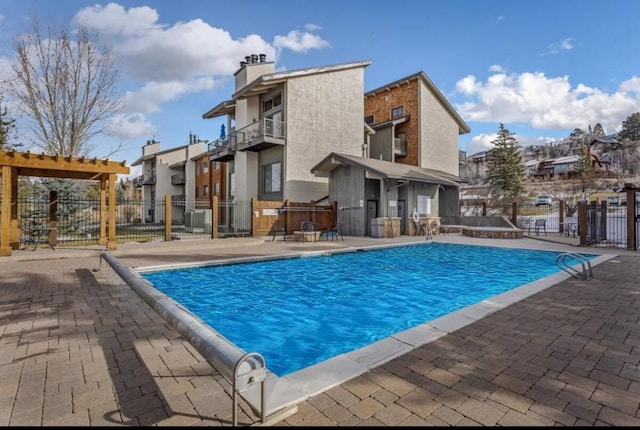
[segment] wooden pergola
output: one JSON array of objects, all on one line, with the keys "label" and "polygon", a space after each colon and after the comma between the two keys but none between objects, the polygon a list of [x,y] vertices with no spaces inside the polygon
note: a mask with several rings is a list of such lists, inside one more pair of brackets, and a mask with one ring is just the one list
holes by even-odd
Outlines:
[{"label": "wooden pergola", "polygon": [[[0,223],[0,256],[10,256],[13,249],[18,249],[19,245],[18,207],[18,176],[64,178],[100,181],[100,210],[99,214],[100,230],[99,244],[106,245],[108,249],[112,250],[116,249],[116,233],[115,226],[117,174],[129,174],[130,168],[125,166],[125,162],[116,162],[94,158],[77,157],[38,154],[27,152],[7,151],[0,150],[0,177],[2,181],[1,193],[2,201]],[[108,237],[106,208],[108,207]],[[55,229],[55,224],[48,226]],[[107,193],[109,202],[107,207]]]}]

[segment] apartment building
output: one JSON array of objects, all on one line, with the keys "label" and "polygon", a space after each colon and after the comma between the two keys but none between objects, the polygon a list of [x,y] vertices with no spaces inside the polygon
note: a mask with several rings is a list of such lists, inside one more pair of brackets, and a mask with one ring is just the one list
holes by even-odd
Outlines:
[{"label": "apartment building", "polygon": [[362,156],[358,158],[346,154],[332,153],[312,168],[315,174],[330,177],[330,200],[337,201],[342,210],[338,219],[343,225],[344,234],[371,235],[373,219],[382,217],[393,222],[393,235],[414,233],[416,224],[438,221],[442,215],[458,215],[459,186],[462,181],[459,176],[461,157],[459,149],[459,134],[469,133],[470,129],[424,72],[419,72],[364,93],[364,122],[369,131],[362,145]]},{"label": "apartment building", "polygon": [[331,151],[357,155],[362,153],[364,107],[362,101],[364,90],[364,70],[371,62],[364,61],[279,72],[275,72],[274,63],[267,60],[265,55],[246,56],[235,76],[235,91],[230,100],[222,101],[203,115],[204,119],[225,117],[227,134],[208,145],[211,162],[227,162],[225,191],[229,200],[248,201],[252,198],[274,201],[320,201],[328,196],[328,179],[311,174],[311,168]]},{"label": "apartment building", "polygon": [[140,215],[142,222],[157,222],[164,221],[164,214],[156,203],[167,195],[171,196],[172,206],[172,220],[183,223],[184,217],[184,211],[191,209],[188,205],[194,205],[197,198],[196,193],[196,158],[206,152],[206,142],[201,140],[196,136],[189,134],[189,144],[161,151],[160,142],[153,139],[146,142],[142,149],[142,156],[131,164],[131,166],[142,166],[142,175],[134,179],[134,187],[141,189],[141,197],[144,202],[148,202],[148,206],[145,206],[145,213]]}]

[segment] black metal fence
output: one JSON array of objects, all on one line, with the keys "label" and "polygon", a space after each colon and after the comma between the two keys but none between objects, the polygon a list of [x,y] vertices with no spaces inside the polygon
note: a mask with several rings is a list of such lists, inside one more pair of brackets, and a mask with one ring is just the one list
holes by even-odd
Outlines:
[{"label": "black metal fence", "polygon": [[[493,206],[485,202],[477,202],[472,205],[461,205],[461,214],[466,215],[489,216],[503,216],[513,221],[515,212],[516,226],[524,230],[528,235],[562,234],[578,237],[580,221],[578,211],[558,202],[554,202],[550,205],[542,205],[536,206],[532,204],[516,205],[510,204]],[[628,216],[626,199],[617,204],[609,205],[606,201],[586,203],[586,241],[585,245],[593,247],[608,247],[627,248],[627,240]],[[536,224],[545,227],[536,229]],[[635,212],[640,214],[640,206]],[[564,212],[560,217],[560,211]]]},{"label": "black metal fence", "polygon": [[[116,206],[115,214],[117,243],[165,241],[167,232],[166,227],[170,226],[170,240],[211,238],[214,234],[213,227],[214,216],[210,201],[187,201],[175,198],[170,200],[170,211],[166,209],[167,200],[163,199],[152,201],[137,200],[119,201]],[[93,245],[98,244],[100,236],[100,199],[57,199],[52,202],[30,197],[18,199],[18,223],[20,244],[27,245],[48,242],[53,230],[56,245],[61,246]],[[217,206],[218,237],[251,236],[251,209],[250,202],[234,201],[220,201]],[[108,206],[105,213],[105,230],[108,231]],[[170,219],[166,220],[166,213],[170,214]]]}]

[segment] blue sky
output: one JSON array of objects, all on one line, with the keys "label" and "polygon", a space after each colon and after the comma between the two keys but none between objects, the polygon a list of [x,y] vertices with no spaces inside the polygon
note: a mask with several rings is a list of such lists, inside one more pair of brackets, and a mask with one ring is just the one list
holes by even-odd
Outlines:
[{"label": "blue sky", "polygon": [[6,73],[13,58],[13,39],[27,28],[30,16],[37,16],[42,23],[73,28],[80,23],[99,33],[101,42],[110,45],[121,76],[119,89],[126,102],[109,134],[94,142],[94,156],[102,157],[119,144],[123,148],[109,159],[131,162],[140,157],[142,144],[154,137],[164,150],[189,143],[189,132],[209,141],[218,138],[222,120],[203,120],[202,114],[233,94],[233,75],[245,55],[265,53],[279,71],[365,60],[373,61],[365,70],[365,92],[422,70],[427,74],[472,129],[470,133],[460,136],[460,148],[471,154],[488,148],[501,122],[514,133],[523,146],[566,138],[573,129],[601,123],[608,134],[617,131],[625,118],[640,110],[640,2],[636,0],[539,0],[535,2],[491,0],[407,0],[396,3],[354,0],[311,2],[299,1],[179,1],[171,0],[106,2],[31,0],[0,0],[0,74]]}]

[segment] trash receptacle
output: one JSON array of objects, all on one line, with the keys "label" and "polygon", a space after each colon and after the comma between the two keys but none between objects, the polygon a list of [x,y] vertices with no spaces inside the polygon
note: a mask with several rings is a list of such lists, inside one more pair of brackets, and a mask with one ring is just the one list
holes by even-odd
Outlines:
[{"label": "trash receptacle", "polygon": [[372,218],[371,221],[371,236],[375,238],[383,238],[384,236],[384,218],[382,217],[378,217],[376,218]]}]

